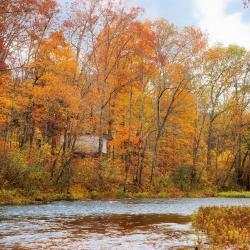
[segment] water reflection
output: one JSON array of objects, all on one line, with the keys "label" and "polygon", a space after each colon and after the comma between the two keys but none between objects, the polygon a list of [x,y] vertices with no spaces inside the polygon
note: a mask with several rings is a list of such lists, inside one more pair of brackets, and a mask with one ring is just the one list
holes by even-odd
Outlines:
[{"label": "water reflection", "polygon": [[195,237],[192,231],[189,217],[171,214],[169,215],[153,214],[141,215],[119,215],[90,216],[78,217],[69,216],[60,218],[33,217],[8,217],[1,221],[0,245],[1,249],[15,248],[16,249],[127,249],[132,247],[132,249],[164,249],[168,246],[193,245]]},{"label": "water reflection", "polygon": [[211,198],[209,199],[176,199],[154,200],[112,201],[61,202],[37,206],[4,206],[0,207],[0,249],[53,249],[57,250],[66,249],[74,250],[89,249],[93,250],[112,249],[126,250],[141,249],[187,249],[187,247],[192,247],[196,244],[197,238],[192,228],[189,215],[197,210],[200,206],[209,205],[250,205],[250,199],[225,199]]}]

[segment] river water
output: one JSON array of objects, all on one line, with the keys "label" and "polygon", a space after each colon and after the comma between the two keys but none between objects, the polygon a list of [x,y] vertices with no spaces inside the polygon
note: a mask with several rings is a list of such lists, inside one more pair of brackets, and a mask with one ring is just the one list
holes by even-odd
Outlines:
[{"label": "river water", "polygon": [[42,205],[10,206],[0,206],[0,249],[54,249],[58,250],[65,249],[75,250],[88,249],[95,250],[116,249],[123,250],[127,249],[131,250],[136,249],[183,249],[195,247],[198,237],[192,226],[189,215],[197,211],[200,206],[250,206],[250,199],[214,198],[179,198],[177,199],[162,199],[95,201],[81,201],[73,202],[63,201]]}]

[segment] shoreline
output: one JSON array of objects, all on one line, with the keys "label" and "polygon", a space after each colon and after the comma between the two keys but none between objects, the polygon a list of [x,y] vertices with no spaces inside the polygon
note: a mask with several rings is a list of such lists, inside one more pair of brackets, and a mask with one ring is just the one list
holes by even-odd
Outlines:
[{"label": "shoreline", "polygon": [[39,192],[35,194],[31,195],[26,195],[19,191],[21,190],[8,190],[4,189],[0,191],[0,206],[23,205],[39,205],[48,204],[52,202],[61,201],[75,201],[104,200],[116,200],[139,199],[155,199],[178,198],[210,198],[214,197],[225,198],[250,198],[250,192],[239,192],[235,191],[225,192],[218,192],[210,193],[194,191],[190,192],[181,192],[172,193],[162,192],[158,193],[144,192],[131,193],[115,192],[100,192],[94,191],[86,193],[75,193],[73,192],[68,194],[66,193]]}]

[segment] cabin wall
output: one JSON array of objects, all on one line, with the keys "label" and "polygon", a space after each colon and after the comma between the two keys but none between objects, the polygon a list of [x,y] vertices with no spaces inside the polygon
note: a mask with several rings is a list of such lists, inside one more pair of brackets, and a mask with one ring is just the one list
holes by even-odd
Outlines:
[{"label": "cabin wall", "polygon": [[[99,136],[85,135],[83,136],[79,136],[76,141],[75,146],[75,151],[73,152],[78,153],[93,154],[98,153],[99,141]],[[105,138],[103,138],[102,152],[103,154],[107,154],[108,150],[108,140]],[[61,146],[64,142],[64,137],[62,136],[60,142],[61,142]]]}]

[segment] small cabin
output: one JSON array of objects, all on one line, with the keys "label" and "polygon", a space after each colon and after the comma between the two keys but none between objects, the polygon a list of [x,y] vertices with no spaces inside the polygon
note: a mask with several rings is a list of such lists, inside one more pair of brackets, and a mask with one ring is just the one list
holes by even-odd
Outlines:
[{"label": "small cabin", "polygon": [[[75,148],[74,153],[80,155],[84,156],[85,155],[94,155],[98,154],[99,144],[99,136],[91,135],[80,135],[82,136],[78,136],[75,143]],[[108,136],[103,135],[102,148],[102,152],[103,154],[107,154],[108,152],[108,144],[109,140]],[[61,145],[64,143],[64,137],[62,136],[60,141]]]}]

